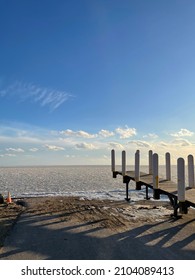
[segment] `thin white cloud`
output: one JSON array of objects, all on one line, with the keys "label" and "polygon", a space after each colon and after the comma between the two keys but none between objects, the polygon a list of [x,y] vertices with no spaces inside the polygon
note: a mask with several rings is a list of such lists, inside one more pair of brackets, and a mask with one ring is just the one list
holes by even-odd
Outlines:
[{"label": "thin white cloud", "polygon": [[5,155],[5,156],[12,157],[16,157],[16,154],[12,154],[8,153],[6,154]]},{"label": "thin white cloud", "polygon": [[55,151],[59,151],[66,150],[62,147],[53,145],[46,144],[45,147],[49,150]]},{"label": "thin white cloud", "polygon": [[139,147],[143,147],[150,148],[151,146],[148,142],[139,140],[133,140],[127,143],[132,144],[134,144]]},{"label": "thin white cloud", "polygon": [[190,131],[187,129],[182,128],[181,130],[175,133],[171,133],[170,135],[174,137],[187,137],[185,136],[189,137],[187,136],[191,137],[194,133],[195,132]]},{"label": "thin white cloud", "polygon": [[67,158],[75,158],[77,156],[73,155],[70,155],[68,154],[64,156]]},{"label": "thin white cloud", "polygon": [[119,143],[115,142],[110,142],[109,145],[111,148],[116,149],[124,149],[124,146]]},{"label": "thin white cloud", "polygon": [[36,152],[40,149],[36,148],[30,148],[29,151],[32,152]]},{"label": "thin white cloud", "polygon": [[154,133],[149,133],[145,135],[144,134],[143,138],[149,138],[154,139],[158,138],[158,135]]},{"label": "thin white cloud", "polygon": [[84,149],[95,150],[96,148],[93,144],[84,142],[83,143],[79,143],[75,144],[76,149]]},{"label": "thin white cloud", "polygon": [[174,139],[176,140],[172,141],[172,144],[182,146],[191,146],[192,144],[192,143],[185,139]]},{"label": "thin white cloud", "polygon": [[97,134],[91,134],[82,130],[76,131],[72,131],[74,130],[66,129],[68,130],[60,131],[61,136],[62,135],[63,135],[71,137],[73,136],[74,137],[88,138],[91,139],[89,138],[93,138],[97,137]]},{"label": "thin white cloud", "polygon": [[36,146],[39,144],[50,144],[55,143],[58,139],[59,134],[54,135],[52,132],[42,128],[32,126],[24,125],[26,124],[22,124],[12,123],[14,124],[4,125],[0,125],[0,144],[6,143],[10,143],[10,147],[12,145],[21,145],[28,144],[32,146]]},{"label": "thin white cloud", "polygon": [[23,149],[19,148],[6,148],[6,151],[13,152],[22,153],[25,151]]},{"label": "thin white cloud", "polygon": [[44,87],[41,87],[31,83],[25,83],[18,81],[16,81],[16,82],[2,89],[0,89],[0,97],[12,96],[16,96],[17,97],[19,102],[29,101],[31,102],[38,103],[41,107],[48,106],[52,112],[55,110],[59,107],[72,96],[72,95],[64,91],[57,90]]},{"label": "thin white cloud", "polygon": [[114,132],[103,129],[101,130],[100,130],[98,134],[103,137],[105,138],[110,137],[115,135]]},{"label": "thin white cloud", "polygon": [[122,128],[120,127],[116,128],[115,132],[120,135],[120,138],[123,139],[129,138],[137,134],[136,129],[134,128],[128,128],[126,125],[126,128]]},{"label": "thin white cloud", "polygon": [[169,144],[163,141],[161,141],[160,140],[159,145],[163,147],[167,147],[168,145]]}]

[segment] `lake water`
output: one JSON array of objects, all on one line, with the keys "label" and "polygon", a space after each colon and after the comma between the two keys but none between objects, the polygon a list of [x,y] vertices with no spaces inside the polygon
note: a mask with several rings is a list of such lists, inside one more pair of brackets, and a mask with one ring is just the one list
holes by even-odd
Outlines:
[{"label": "lake water", "polygon": [[[110,166],[48,166],[46,167],[4,167],[0,168],[0,193],[6,196],[8,191],[10,191],[12,197],[53,196],[57,195],[70,196],[70,195],[90,198],[111,199],[124,199],[125,195],[125,185],[122,181],[122,176],[118,176],[117,179],[113,179]],[[136,191],[134,182],[130,182],[130,197],[134,200],[142,199],[145,195],[145,190],[140,191]],[[172,166],[172,181],[177,181],[176,166]],[[162,165],[159,169],[159,173],[161,176],[165,176],[165,169]],[[148,167],[144,166],[139,169],[144,172],[148,172]],[[130,166],[126,170],[133,170],[134,166]],[[119,166],[117,170],[122,169]]]}]

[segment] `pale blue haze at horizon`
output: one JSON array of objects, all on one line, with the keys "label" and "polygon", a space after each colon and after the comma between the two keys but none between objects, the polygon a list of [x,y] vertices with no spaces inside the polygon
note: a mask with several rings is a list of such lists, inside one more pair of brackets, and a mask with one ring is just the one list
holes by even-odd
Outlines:
[{"label": "pale blue haze at horizon", "polygon": [[1,40],[0,53],[0,161],[0,165],[45,164],[51,162],[51,164],[109,164],[110,148],[128,149],[131,154],[138,148],[143,150],[143,155],[146,159],[147,150],[151,148],[163,155],[166,149],[172,152],[175,159],[181,155],[185,156],[194,151],[195,135],[194,115],[195,65],[194,49],[195,45],[194,26],[195,3],[191,0],[187,1],[178,0],[168,1],[141,0],[123,1],[116,0],[108,1],[99,0],[47,1],[9,1],[1,1],[0,18],[0,36]]}]

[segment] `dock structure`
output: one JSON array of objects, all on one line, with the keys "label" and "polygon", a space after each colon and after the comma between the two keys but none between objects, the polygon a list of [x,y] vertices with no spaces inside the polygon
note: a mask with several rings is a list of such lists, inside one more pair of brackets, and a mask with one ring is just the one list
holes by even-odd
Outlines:
[{"label": "dock structure", "polygon": [[135,163],[134,170],[127,170],[126,165],[126,152],[122,150],[122,166],[121,170],[116,170],[115,159],[115,150],[111,150],[111,168],[114,179],[120,174],[123,178],[123,183],[126,184],[126,200],[129,201],[129,183],[131,180],[135,182],[136,190],[141,190],[142,186],[145,186],[146,190],[146,199],[150,199],[148,189],[153,189],[153,199],[160,199],[160,195],[166,195],[169,199],[174,211],[173,214],[175,217],[179,217],[178,212],[182,214],[188,214],[188,207],[195,207],[195,192],[194,159],[192,155],[188,155],[188,161],[187,159],[188,169],[188,186],[186,186],[185,177],[185,160],[180,157],[177,161],[177,182],[173,182],[171,179],[171,158],[170,153],[166,153],[165,156],[166,174],[165,178],[159,178],[159,156],[150,149],[148,157],[149,161],[149,168],[147,173],[140,171],[140,152],[138,149],[135,154]]}]

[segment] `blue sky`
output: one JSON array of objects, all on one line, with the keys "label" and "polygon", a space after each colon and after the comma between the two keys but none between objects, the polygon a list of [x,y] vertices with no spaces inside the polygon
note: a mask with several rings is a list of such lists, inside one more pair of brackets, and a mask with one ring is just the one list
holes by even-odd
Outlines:
[{"label": "blue sky", "polygon": [[185,157],[195,151],[195,128],[194,115],[195,93],[195,1],[191,0],[83,0],[44,0],[40,1],[36,0],[0,0],[0,134],[0,166],[19,165],[66,164],[110,164],[110,149],[115,148],[119,154],[124,149],[129,152],[129,163],[133,163],[134,152],[139,148],[142,153],[142,164],[146,163],[148,150],[151,149],[160,154],[163,163],[165,152],[170,151],[174,161],[181,156]]}]

